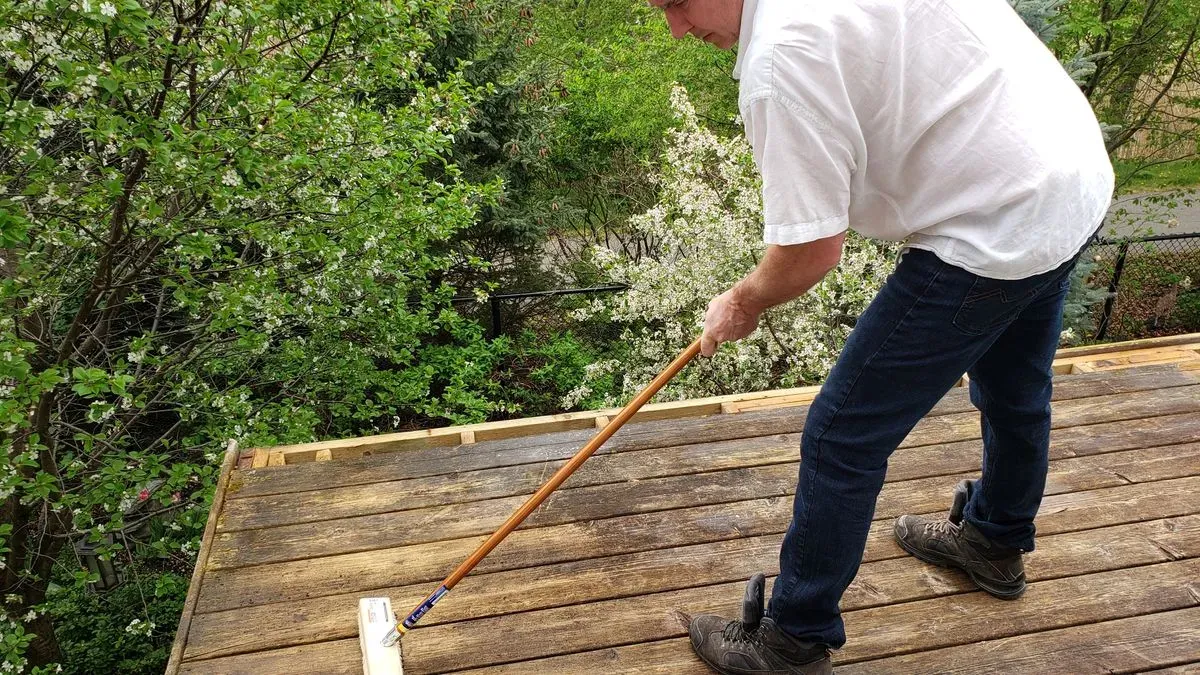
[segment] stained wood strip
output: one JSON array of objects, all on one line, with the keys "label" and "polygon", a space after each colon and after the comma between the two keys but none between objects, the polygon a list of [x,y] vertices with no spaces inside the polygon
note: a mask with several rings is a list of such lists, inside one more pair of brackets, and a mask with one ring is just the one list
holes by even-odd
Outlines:
[{"label": "stained wood strip", "polygon": [[[780,535],[744,539],[468,577],[421,624],[427,626],[457,621],[742,580],[760,571],[776,575]],[[261,606],[197,616],[193,625],[187,658],[201,658],[355,636],[358,592],[310,600]],[[1036,552],[1027,557],[1027,576],[1032,581],[1125,568],[1200,555],[1200,515],[1042,537]],[[949,570],[927,567],[908,557],[865,563],[841,603],[845,610],[916,600],[974,590],[965,576]],[[374,596],[389,596],[400,612],[420,602],[429,592],[429,584],[374,590]],[[244,626],[269,624],[272,630],[249,634]]]},{"label": "stained wood strip", "polygon": [[[849,643],[838,655],[840,664],[916,651],[958,645],[1093,622],[1200,606],[1200,599],[1187,588],[1200,574],[1200,558],[1032,583],[1020,602],[999,602],[979,591],[844,613]],[[738,607],[744,584],[735,583],[627,598],[417,629],[405,636],[405,671],[411,674],[435,673],[539,658],[565,652],[590,650],[686,635],[683,616],[704,613],[729,613]],[[604,617],[604,630],[595,630],[596,617]]]},{"label": "stained wood strip", "polygon": [[[544,564],[762,535],[782,534],[789,522],[791,498],[778,497],[576,523],[518,531],[479,565],[478,573],[514,569],[532,564]],[[205,591],[197,610],[204,612],[343,592],[437,581],[481,543],[480,537],[323,557],[319,562],[301,561],[267,564],[243,570],[212,569],[207,574]],[[1200,490],[1200,479],[1183,479],[1099,491],[1094,497],[1047,496],[1038,523],[1039,533],[1047,534],[1200,512],[1200,495],[1188,490]],[[873,560],[904,555],[891,539],[889,521],[881,521],[869,533],[865,560]],[[909,504],[883,503],[888,510],[921,513],[944,511],[947,497],[944,486],[936,485],[930,493]],[[889,511],[880,511],[879,518],[886,518]]]},{"label": "stained wood strip", "polygon": [[[468,503],[269,528],[218,533],[214,539],[213,569],[315,557],[334,551],[349,552],[455,539],[490,533],[526,500],[522,496]],[[522,529],[682,508],[693,505],[726,503],[766,497],[784,497],[794,490],[797,473],[796,464],[784,464],[557,491],[526,522]]]},{"label": "stained wood strip", "polygon": [[[528,565],[589,559],[610,555],[783,532],[789,521],[791,500],[781,497],[682,509],[665,519],[660,512],[529,530],[517,530],[476,567],[476,573],[517,569]],[[212,569],[206,575],[208,583],[200,602],[206,612],[347,591],[439,581],[487,537],[479,537],[376,550],[236,569]]]},{"label": "stained wood strip", "polygon": [[[1020,675],[1049,672],[1067,663],[1073,673],[1142,673],[1152,675],[1200,673],[1200,663],[1149,670],[1181,659],[1200,658],[1200,609],[1194,607],[993,640],[910,655],[836,666],[838,675],[863,675],[884,673],[970,675],[979,673]],[[489,668],[458,671],[462,675],[513,675],[533,672],[560,673],[604,672],[608,675],[630,675],[648,673],[669,673],[675,675],[711,675],[711,671],[695,656],[686,637],[613,648],[595,652],[542,659]],[[590,671],[586,668],[602,663],[603,671]]]},{"label": "stained wood strip", "polygon": [[994,675],[1046,672],[1050,664],[1069,664],[1074,672],[1113,673],[1142,672],[1178,662],[1200,659],[1200,608],[1190,608],[1079,626],[878,660],[839,666],[838,675],[866,675],[872,673],[936,673],[968,675],[984,672]]},{"label": "stained wood strip", "polygon": [[[230,499],[396,480],[570,458],[595,430],[545,434],[533,437],[498,441],[481,441],[473,445],[408,451],[361,458],[340,460],[333,465],[297,464],[284,471],[238,471],[231,482]],[[805,419],[802,408],[744,413],[736,416],[657,421],[625,425],[599,452],[603,454],[677,445],[692,439],[703,439],[710,442],[801,431]],[[1145,367],[1122,372],[1072,376],[1055,379],[1055,401],[1194,385],[1197,379],[1172,367]],[[934,416],[973,411],[966,389],[954,389],[930,413]]]},{"label": "stained wood strip", "polygon": [[[1130,419],[1153,414],[1159,415],[1200,410],[1200,385],[1121,395],[1109,395],[1067,401],[1057,404],[1053,425],[1057,428],[1086,425],[1102,421],[1104,416],[1117,420]],[[329,509],[327,517],[307,506],[321,506],[328,503],[321,494],[277,498],[261,515],[251,506],[231,505],[230,510],[222,519],[220,529],[225,532],[277,525],[302,519],[331,518],[338,516],[337,508],[350,509],[357,508],[359,513],[383,513],[396,509],[394,496],[368,489],[361,489],[361,500],[345,499],[346,495],[338,495],[346,504]],[[978,417],[974,414],[952,414],[923,420],[902,444],[902,448],[979,438]],[[543,465],[540,475],[549,476],[553,469]],[[317,499],[317,504],[306,505],[304,499]],[[570,492],[573,482],[563,489]]]},{"label": "stained wood strip", "polygon": [[[522,496],[466,503],[260,529],[217,533],[214,540],[213,567],[231,567],[321,556],[331,551],[348,552],[455,539],[490,533],[526,500]],[[698,505],[794,495],[799,463],[790,463],[561,490],[553,494],[524,524],[525,529],[641,513],[673,510]],[[876,511],[882,515],[935,510],[958,481],[976,474],[964,473],[887,484],[880,496]],[[1131,480],[1103,469],[1105,457],[1073,459],[1061,467],[1052,466],[1047,488],[1049,494],[1123,484]],[[1186,460],[1179,465],[1159,464],[1170,478],[1190,474],[1195,462]],[[1189,458],[1197,454],[1194,449],[1184,447],[1175,457]],[[1155,451],[1146,458],[1160,456],[1164,451]]]}]

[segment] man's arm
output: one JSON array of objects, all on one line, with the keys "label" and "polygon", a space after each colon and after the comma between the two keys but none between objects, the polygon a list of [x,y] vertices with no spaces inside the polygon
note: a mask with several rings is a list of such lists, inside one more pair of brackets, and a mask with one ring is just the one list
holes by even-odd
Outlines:
[{"label": "man's arm", "polygon": [[846,233],[806,243],[786,246],[769,245],[766,254],[754,270],[731,289],[710,302],[705,316],[701,347],[702,354],[712,357],[720,343],[739,340],[749,335],[756,329],[761,314],[768,308],[799,297],[819,282],[840,260]]}]

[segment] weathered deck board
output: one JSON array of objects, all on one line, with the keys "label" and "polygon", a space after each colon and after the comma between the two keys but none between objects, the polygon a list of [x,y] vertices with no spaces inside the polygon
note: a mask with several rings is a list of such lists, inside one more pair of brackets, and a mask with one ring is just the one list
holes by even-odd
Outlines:
[{"label": "weathered deck board", "polygon": [[[1200,597],[1191,593],[1187,584],[1200,576],[1200,559],[1192,559],[1036,582],[1020,602],[1000,603],[979,591],[881,607],[850,611],[845,614],[849,644],[838,655],[837,663],[845,663],[1095,622],[1200,606]],[[533,659],[578,650],[596,650],[687,635],[683,615],[710,612],[727,613],[739,603],[744,583],[739,582],[476,620],[419,628],[404,638],[405,673],[432,673]],[[596,617],[604,616],[604,630],[595,630]],[[604,672],[596,662],[595,669],[580,668],[577,672]]]},{"label": "weathered deck board", "polygon": [[[186,675],[262,675],[274,673],[292,675],[361,675],[363,671],[359,639],[355,638],[242,655],[228,658],[196,661],[185,661],[180,672]],[[249,630],[264,630],[268,627],[254,627]]]},{"label": "weathered deck board", "polygon": [[[593,558],[600,556],[782,533],[790,515],[790,498],[777,497],[702,507],[691,507],[668,513],[651,513],[518,531],[480,565],[478,573],[519,568],[533,561],[543,564]],[[201,599],[200,612],[349,591],[435,581],[471,552],[483,538],[479,537],[324,558],[321,565],[299,561],[213,573],[206,593]],[[1095,526],[1155,518],[1189,514],[1200,501],[1187,491],[1190,484],[1186,479],[1151,488],[1122,489],[1103,493],[1097,504],[1081,500],[1061,505],[1055,497],[1047,500],[1039,523],[1040,531],[1065,531],[1089,521],[1090,514],[1101,511],[1105,519]],[[900,555],[885,527],[873,532],[868,541],[868,560],[877,547]],[[934,512],[945,507],[945,490],[941,487],[924,496],[928,509],[909,509],[909,512]],[[1118,510],[1105,508],[1105,499],[1121,503]]]},{"label": "weathered deck board", "polygon": [[1142,617],[1115,620],[925,652],[904,656],[846,665],[839,669],[839,675],[867,675],[881,673],[900,673],[913,674],[932,673],[970,675],[979,673],[1023,675],[1033,672],[1043,672],[1046,663],[1069,664],[1073,672],[1108,673],[1126,673],[1141,672],[1180,662],[1200,659],[1200,607],[1155,614],[1152,621]]},{"label": "weathered deck board", "polygon": [[[1074,673],[1140,673],[1162,675],[1200,672],[1200,663],[1152,670],[1181,660],[1200,659],[1200,609],[1196,607],[1154,614],[1089,624],[870,661],[838,666],[837,675],[891,675],[899,672],[908,675],[975,675],[982,673],[1001,675],[1026,675],[1030,673],[1061,672],[1064,666]],[[603,650],[602,654],[588,653],[523,662],[511,665],[459,671],[463,675],[511,675],[534,672],[557,673],[603,672],[609,675],[630,675],[636,673],[670,673],[674,675],[711,675],[711,671],[696,661],[685,637]]]},{"label": "weathered deck board", "polygon": [[[538,464],[525,464],[461,473],[233,500],[226,508],[220,531],[227,532],[449,505],[514,496],[522,498],[535,490],[566,461],[559,460]],[[692,444],[598,456],[586,463],[571,479],[566,489],[784,463],[798,458],[800,434],[777,434],[744,439]],[[914,430],[913,445],[907,445],[893,457],[889,465],[889,480],[901,480],[929,475],[927,467],[931,457],[904,449],[966,442],[953,435]],[[977,469],[979,455],[957,445],[939,459],[939,471],[947,473]],[[1066,409],[1059,412],[1063,425],[1071,424],[1078,410]],[[972,418],[973,434],[978,437],[977,425]],[[1114,417],[1122,417],[1120,410],[1113,410]],[[981,443],[973,443],[971,447],[981,449]]]},{"label": "weathered deck board", "polygon": [[[467,578],[422,626],[428,626],[525,611],[744,580],[758,571],[776,574],[780,536],[774,535],[525,569]],[[1158,520],[1044,537],[1028,561],[1028,577],[1031,581],[1138,566],[1186,557],[1200,557],[1200,515],[1170,520]],[[356,635],[357,592],[301,601],[196,616],[189,646],[189,658],[269,649]],[[845,609],[863,608],[974,590],[963,576],[947,569],[925,568],[908,557],[865,562],[842,604]],[[428,584],[373,590],[378,595],[389,595],[399,607],[415,606],[428,592]],[[248,635],[244,626],[273,623],[273,630]],[[304,617],[304,621],[277,623],[277,616]]]},{"label": "weathered deck board", "polygon": [[[729,541],[714,547],[694,547],[637,555],[607,568],[603,560],[566,566],[560,571],[545,567],[517,571],[506,576],[486,575],[468,578],[445,604],[447,614],[430,618],[425,625],[459,619],[450,608],[457,606],[463,619],[496,612],[525,610],[538,605],[553,606],[569,588],[571,602],[584,602],[589,577],[597,592],[608,592],[607,598],[653,590],[656,586],[684,580],[692,586],[743,578],[760,569],[773,569],[779,536]],[[256,611],[197,615],[187,654],[194,659],[354,634],[353,596],[338,599],[265,606]],[[859,583],[847,597],[847,606],[865,606],[874,602],[897,602],[921,597],[905,590],[903,567],[918,583],[930,586],[930,593],[966,590],[953,582],[955,575],[937,572],[916,574],[915,563],[903,555],[886,534],[890,521],[873,536],[886,538],[886,546],[867,560],[900,561],[901,565],[864,566]],[[1200,555],[1200,528],[1195,517],[1162,522],[1157,531],[1133,527],[1120,530],[1153,546],[1150,554],[1164,555],[1169,551],[1181,558]],[[1063,569],[1082,571],[1098,563],[1105,570],[1103,559],[1089,560],[1089,555],[1119,560],[1122,549],[1111,544],[1125,542],[1125,537],[1111,536],[1110,547],[1103,546],[1105,533],[1090,529],[1073,538],[1044,537],[1042,546],[1053,555],[1060,543],[1091,542],[1093,548]],[[386,589],[398,606],[415,605],[429,590],[424,584],[401,589]],[[245,634],[243,621],[266,620],[276,616],[293,616],[293,625],[275,623],[272,632]],[[1078,528],[1095,528],[1113,511],[1092,509],[1071,524]],[[1053,531],[1053,515],[1039,520],[1040,531]],[[1031,574],[1038,578],[1038,553],[1030,557]],[[622,592],[620,571],[632,576]],[[1127,559],[1115,568],[1150,562],[1153,558],[1137,563]],[[1120,510],[1130,516],[1142,515],[1137,509]],[[343,615],[337,611],[338,601],[347,606]],[[881,589],[887,589],[888,599],[880,600]],[[483,594],[479,600],[472,599],[473,593]],[[1152,483],[1145,486],[1155,488],[1163,483]],[[549,587],[543,594],[538,592],[539,587]]]},{"label": "weathered deck board", "polygon": [[[498,527],[526,498],[522,496],[348,518],[327,522],[304,523],[263,529],[218,533],[212,555],[211,567],[234,567],[320,556],[330,550],[347,552],[447,540],[486,534]],[[670,511],[693,505],[715,504],[791,495],[794,491],[799,464],[783,464],[606,485],[558,490],[526,522],[525,529],[659,511]],[[878,511],[895,515],[887,506],[894,493],[902,493],[905,512],[924,512],[935,509],[956,482],[966,476],[953,474],[905,481],[903,489],[885,485]]]},{"label": "weathered deck board", "polygon": [[[565,459],[569,457],[594,435],[595,430],[581,430],[439,448],[433,448],[342,460],[336,464],[314,463],[291,466],[285,471],[267,469],[238,472],[231,483],[229,499],[325,489]],[[802,431],[805,409],[790,408],[739,414],[657,421],[626,425],[598,451],[598,455],[663,447],[663,439],[682,439],[683,444],[698,438],[711,442]],[[1055,381],[1054,399],[1058,401],[1195,385],[1196,379],[1171,367],[1152,366],[1144,369],[1075,375]],[[929,416],[974,412],[967,389],[952,389]]]},{"label": "weathered deck board", "polygon": [[[1189,672],[1199,660],[1200,562],[1200,383],[1177,366],[1155,366],[1060,377],[1056,381],[1051,467],[1038,523],[1038,550],[1026,557],[1030,590],[1019,602],[999,602],[977,591],[958,572],[927,566],[904,554],[891,537],[892,518],[901,513],[943,513],[954,482],[977,475],[981,448],[978,421],[965,389],[954,390],[916,428],[892,459],[860,571],[843,601],[850,641],[834,658],[840,672],[1044,672],[1068,658],[1078,672]],[[687,645],[684,614],[736,611],[745,578],[757,571],[776,573],[778,547],[789,517],[805,408],[784,408],[630,424],[404,639],[405,672],[708,673]],[[401,612],[421,598],[594,432],[565,431],[369,457],[233,471],[186,639],[180,642],[185,673],[359,673],[355,607],[363,595],[388,595]],[[601,615],[606,629],[592,629]]]}]

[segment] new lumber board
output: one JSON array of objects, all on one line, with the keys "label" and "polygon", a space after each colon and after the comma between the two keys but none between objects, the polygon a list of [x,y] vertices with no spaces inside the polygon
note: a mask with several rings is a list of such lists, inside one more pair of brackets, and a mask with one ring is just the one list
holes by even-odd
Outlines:
[{"label": "new lumber board", "polygon": [[[467,577],[421,625],[428,626],[485,617],[742,580],[759,571],[776,575],[780,535],[773,535]],[[1200,515],[1058,534],[1039,539],[1037,551],[1027,557],[1027,574],[1031,581],[1098,572],[1200,556]],[[221,656],[352,636],[356,630],[356,606],[360,593],[348,594],[199,615],[194,622],[187,657]],[[921,599],[974,590],[965,576],[950,570],[928,567],[909,557],[867,562],[842,601],[846,610]],[[374,595],[390,597],[398,609],[416,605],[428,594],[429,584],[374,590]],[[272,630],[248,634],[245,625],[272,625]]]},{"label": "new lumber board", "polygon": [[1200,333],[1191,333],[1178,335],[1149,338],[1127,341],[1105,343],[1060,349],[1056,355],[1056,359],[1111,353],[1117,351],[1127,351],[1141,349],[1150,349],[1187,344],[1200,343]]},{"label": "new lumber board", "polygon": [[[477,573],[491,572],[664,548],[783,533],[789,521],[791,498],[777,497],[612,518],[518,531],[479,565]],[[303,560],[261,565],[241,569],[209,571],[198,611],[216,611],[251,605],[390,586],[435,582],[474,550],[483,536]],[[1077,495],[1051,495],[1044,500],[1038,522],[1039,533],[1047,534],[1122,523],[1200,513],[1200,478],[1193,477],[1144,484],[1124,485]],[[905,503],[892,501],[883,505],[898,512],[933,513],[945,510],[952,479]],[[903,554],[890,538],[890,521],[884,520],[874,526],[868,538],[866,560],[899,556]],[[881,512],[878,518],[887,519],[889,512]]]},{"label": "new lumber board", "polygon": [[[596,433],[594,429],[549,433],[527,437],[380,454],[343,460],[330,464],[315,462],[289,465],[284,472],[275,468],[238,471],[231,484],[230,499],[401,479],[568,458]],[[719,441],[778,433],[794,433],[802,430],[805,417],[803,409],[787,408],[729,415],[665,420],[627,424],[601,449],[600,454],[669,446],[696,440]],[[1194,377],[1173,367],[1150,366],[1123,371],[1056,377],[1054,395],[1055,401],[1197,384]],[[967,389],[959,388],[950,391],[929,415],[933,416],[973,411]]]}]

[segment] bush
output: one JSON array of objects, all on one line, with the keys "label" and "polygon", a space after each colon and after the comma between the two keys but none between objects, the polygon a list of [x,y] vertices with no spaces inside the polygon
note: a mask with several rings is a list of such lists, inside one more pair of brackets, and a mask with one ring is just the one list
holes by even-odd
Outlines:
[{"label": "bush", "polygon": [[[466,181],[446,158],[480,95],[458,72],[438,72],[424,56],[448,26],[452,0],[410,0],[401,4],[354,0],[182,2],[44,0],[0,4],[0,196],[0,333],[0,526],[0,672],[61,662],[51,618],[41,609],[63,547],[84,537],[97,544],[128,527],[130,507],[143,501],[185,523],[203,521],[223,443],[274,444],[484,418],[498,409],[490,347],[477,326],[453,311],[446,270],[468,264],[449,244],[497,194],[497,186]],[[184,530],[146,544],[180,567],[190,566],[196,547]],[[103,552],[119,556],[121,545],[109,544]],[[86,579],[69,576],[76,592]]]},{"label": "bush", "polygon": [[62,580],[64,585],[51,589],[47,604],[64,657],[63,672],[72,675],[93,675],[97,673],[145,674],[160,673],[169,655],[179,618],[187,593],[189,578],[184,573],[156,571],[149,567],[137,565],[125,567],[126,580],[121,586],[104,593],[89,592],[71,579]]},{"label": "bush", "polygon": [[[613,279],[630,285],[629,291],[596,301],[581,314],[622,325],[621,358],[610,356],[587,372],[587,383],[563,401],[566,406],[577,402],[578,395],[592,393],[600,383],[613,378],[620,395],[606,398],[611,405],[637,392],[700,333],[707,303],[751,271],[763,250],[760,181],[748,144],[743,138],[723,139],[703,127],[682,88],[676,89],[672,100],[679,128],[672,131],[662,168],[659,205],[634,218],[630,227],[648,233],[659,244],[649,257],[637,260],[600,247],[594,253]],[[894,262],[895,246],[871,242],[851,233],[847,240],[841,264],[808,294],[766,313],[758,330],[748,338],[722,347],[712,359],[697,360],[665,387],[659,396],[666,400],[795,386],[821,381],[827,375],[857,319],[883,283]]]},{"label": "bush", "polygon": [[504,382],[503,386],[512,405],[508,413],[513,417],[524,417],[559,413],[566,409],[592,409],[601,407],[613,397],[615,384],[612,375],[589,376],[594,368],[592,364],[599,360],[597,351],[587,346],[571,332],[557,333],[544,337],[525,330],[516,340],[506,346],[506,355],[500,376]]}]

